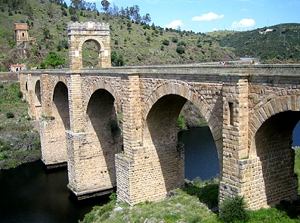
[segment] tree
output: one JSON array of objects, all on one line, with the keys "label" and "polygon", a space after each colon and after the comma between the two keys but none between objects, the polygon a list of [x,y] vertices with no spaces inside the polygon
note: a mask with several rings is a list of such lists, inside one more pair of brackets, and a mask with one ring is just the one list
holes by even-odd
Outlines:
[{"label": "tree", "polygon": [[102,6],[104,11],[107,12],[109,8],[110,2],[107,0],[102,0],[101,3]]},{"label": "tree", "polygon": [[111,57],[112,65],[115,66],[123,66],[124,64],[124,60],[122,55],[119,55],[115,52],[117,51],[112,51],[111,53]]},{"label": "tree", "polygon": [[65,63],[65,59],[63,59],[61,55],[53,52],[49,52],[49,53],[44,60],[41,65],[41,67],[47,68],[48,67],[55,68],[60,65],[63,65]]},{"label": "tree", "polygon": [[145,17],[144,15],[142,19],[146,24],[147,22],[147,24],[151,22],[151,18],[149,13],[146,13]]}]

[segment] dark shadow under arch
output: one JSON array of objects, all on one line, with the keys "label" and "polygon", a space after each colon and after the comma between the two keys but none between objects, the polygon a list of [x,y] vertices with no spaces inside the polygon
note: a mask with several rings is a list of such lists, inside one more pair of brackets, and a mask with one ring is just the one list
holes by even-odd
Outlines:
[{"label": "dark shadow under arch", "polygon": [[173,94],[169,94],[158,99],[151,108],[146,119],[146,128],[144,132],[144,145],[148,150],[149,154],[154,154],[157,156],[159,164],[153,164],[155,173],[152,175],[162,175],[162,178],[156,180],[158,181],[153,183],[152,187],[163,187],[167,192],[173,189],[180,187],[184,184],[185,173],[184,172],[184,148],[178,142],[178,136],[177,119],[184,105],[187,101],[187,99],[181,96]]},{"label": "dark shadow under arch", "polygon": [[[35,88],[35,94],[37,101],[38,104],[41,104],[41,92],[40,81],[39,79],[36,83]],[[26,86],[27,88],[27,85]]]},{"label": "dark shadow under arch", "polygon": [[[66,130],[70,129],[70,122],[69,109],[68,90],[67,86],[62,82],[58,82],[55,87],[53,95],[53,101],[54,107],[56,111],[53,111],[54,116],[56,119],[59,118],[61,119],[63,123]],[[57,115],[60,117],[55,117],[55,115]]]},{"label": "dark shadow under arch", "polygon": [[297,188],[298,186],[297,177],[294,172],[294,160],[295,154],[292,148],[293,136],[293,131],[300,118],[300,112],[288,111],[279,113],[266,120],[258,130],[255,136],[255,143],[257,155],[260,159],[265,189],[266,200],[268,205],[278,204],[282,200],[289,199],[297,194]]},{"label": "dark shadow under arch", "polygon": [[116,183],[115,154],[121,152],[122,141],[121,136],[121,131],[118,125],[117,115],[114,103],[115,101],[114,97],[107,91],[103,89],[100,89],[95,91],[92,95],[88,104],[87,111],[88,121],[91,125],[90,131],[88,126],[87,129],[88,132],[94,132],[98,140],[99,144],[101,148],[96,148],[95,154],[96,153],[100,152],[104,158],[106,167],[108,172],[98,173],[99,177],[102,176],[105,178],[105,174],[109,176],[111,184],[115,187]]}]

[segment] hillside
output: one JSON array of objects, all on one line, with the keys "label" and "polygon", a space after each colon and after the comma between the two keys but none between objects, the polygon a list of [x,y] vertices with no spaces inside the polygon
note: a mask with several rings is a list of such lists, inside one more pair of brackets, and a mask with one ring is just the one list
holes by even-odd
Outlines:
[{"label": "hillside", "polygon": [[40,146],[40,141],[38,132],[34,129],[30,120],[27,113],[27,106],[26,102],[22,100],[22,94],[19,89],[20,89],[19,83],[15,82],[14,83],[0,84],[0,169],[6,169],[13,168],[23,163],[30,162],[40,159],[41,155]]},{"label": "hillside", "polygon": [[[91,21],[109,23],[111,31],[111,39],[112,61],[114,66],[119,65],[141,65],[164,64],[176,64],[195,63],[211,61],[230,60],[235,57],[232,52],[219,46],[219,44],[210,37],[204,34],[183,31],[171,29],[164,29],[148,23],[135,20],[118,14],[100,13],[96,10],[81,10],[66,6],[66,4],[53,4],[54,1],[40,0],[16,1],[0,0],[0,70],[7,71],[8,67],[13,63],[26,63],[27,68],[38,67],[45,57],[50,52],[55,52],[61,55],[66,61],[64,65],[65,67],[69,66],[67,34],[67,24],[71,21],[75,20],[80,22]],[[28,23],[30,28],[29,33],[30,37],[35,38],[37,45],[31,44],[27,49],[22,46],[17,48],[14,39],[14,34],[13,23]],[[84,49],[83,60],[84,66],[95,66],[97,55],[97,47],[91,42],[84,44],[83,49]],[[13,4],[14,1],[21,4]]]},{"label": "hillside", "polygon": [[268,63],[291,63],[300,62],[300,24],[282,24],[274,26],[266,27],[254,30],[248,31],[239,32],[229,31],[224,31],[209,33],[209,35],[219,42],[222,47],[228,47],[234,52],[237,57],[255,57],[259,58],[261,62]]}]

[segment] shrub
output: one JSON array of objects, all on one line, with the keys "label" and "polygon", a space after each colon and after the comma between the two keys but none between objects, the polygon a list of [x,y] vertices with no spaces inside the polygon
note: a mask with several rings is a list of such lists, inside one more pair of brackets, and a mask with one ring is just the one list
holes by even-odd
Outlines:
[{"label": "shrub", "polygon": [[7,111],[6,116],[8,119],[13,118],[14,118],[14,116],[13,112],[8,112]]},{"label": "shrub", "polygon": [[181,114],[180,114],[177,120],[177,126],[181,129],[187,129],[187,127],[185,123],[185,116]]},{"label": "shrub", "polygon": [[38,139],[34,141],[32,145],[33,145],[34,149],[38,150],[41,149],[41,143],[39,139]]},{"label": "shrub", "polygon": [[170,44],[169,40],[164,39],[162,43],[163,45],[168,46]]},{"label": "shrub", "polygon": [[172,41],[173,43],[177,43],[178,41],[178,37],[172,37]]},{"label": "shrub", "polygon": [[246,222],[248,221],[250,217],[249,213],[246,209],[246,204],[244,200],[244,197],[238,196],[234,196],[236,197],[225,197],[219,208],[219,219],[223,222],[229,223],[234,222]]},{"label": "shrub", "polygon": [[20,91],[18,91],[17,96],[18,98],[22,98],[23,97],[23,93]]},{"label": "shrub", "polygon": [[7,151],[11,149],[11,143],[7,141],[4,141],[0,140],[0,152]]},{"label": "shrub", "polygon": [[178,44],[178,46],[182,46],[186,47],[186,43],[184,41],[180,41]]},{"label": "shrub", "polygon": [[178,54],[184,54],[185,52],[185,47],[181,45],[179,46],[177,46],[176,51]]}]

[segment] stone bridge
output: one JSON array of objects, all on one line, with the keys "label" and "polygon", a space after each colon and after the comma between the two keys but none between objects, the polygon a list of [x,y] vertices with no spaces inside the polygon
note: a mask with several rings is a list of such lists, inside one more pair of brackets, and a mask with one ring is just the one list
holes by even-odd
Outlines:
[{"label": "stone bridge", "polygon": [[[293,130],[300,118],[300,65],[261,65],[259,66],[169,66],[81,69],[81,73],[73,73],[69,70],[58,70],[28,71],[20,74],[21,89],[25,98],[29,103],[29,114],[39,120],[43,162],[47,165],[55,165],[68,162],[69,188],[78,196],[109,190],[117,185],[117,198],[132,204],[148,200],[156,201],[164,198],[169,191],[184,184],[184,150],[177,147],[177,137],[176,120],[184,104],[189,100],[197,107],[207,122],[217,146],[221,170],[220,198],[229,195],[244,195],[250,207],[254,209],[277,203],[283,199],[291,199],[297,195],[297,178],[294,172],[294,151],[291,147],[292,143]],[[118,124],[122,122],[122,133]]]},{"label": "stone bridge", "polygon": [[[118,199],[133,204],[145,201],[158,201],[164,198],[170,190],[181,187],[184,183],[184,148],[178,146],[177,131],[176,127],[178,115],[186,102],[190,101],[197,107],[207,122],[213,136],[218,152],[220,168],[220,177],[219,196],[221,200],[226,196],[243,195],[250,209],[258,209],[279,203],[283,199],[291,200],[297,197],[298,182],[294,169],[294,151],[292,147],[293,130],[300,118],[300,65],[286,65],[220,66],[216,65],[204,66],[153,66],[110,68],[110,49],[103,43],[99,44],[99,59],[101,68],[88,69],[81,66],[80,55],[80,47],[74,45],[72,28],[69,28],[70,60],[75,61],[70,69],[22,71],[19,75],[22,93],[29,104],[29,113],[31,117],[39,120],[43,162],[47,165],[58,165],[67,163],[68,169],[69,189],[77,196],[87,196],[93,194],[104,194],[116,187]],[[80,46],[90,38],[82,37],[85,41],[78,41]],[[105,40],[89,37],[100,42]]]}]

